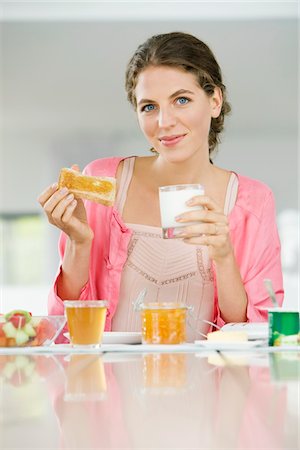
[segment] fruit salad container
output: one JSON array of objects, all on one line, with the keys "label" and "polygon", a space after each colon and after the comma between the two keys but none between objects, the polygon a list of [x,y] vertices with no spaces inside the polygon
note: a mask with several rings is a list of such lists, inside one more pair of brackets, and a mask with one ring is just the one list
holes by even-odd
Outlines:
[{"label": "fruit salad container", "polygon": [[0,347],[23,347],[44,346],[48,346],[54,342],[61,332],[66,322],[66,318],[63,316],[33,316],[28,311],[22,310],[15,310],[0,316]]}]

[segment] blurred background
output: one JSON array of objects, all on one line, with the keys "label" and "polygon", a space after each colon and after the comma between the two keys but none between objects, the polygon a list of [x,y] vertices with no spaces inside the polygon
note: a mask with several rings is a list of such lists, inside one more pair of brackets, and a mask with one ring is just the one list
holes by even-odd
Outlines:
[{"label": "blurred background", "polygon": [[57,179],[60,168],[76,163],[82,168],[93,159],[115,155],[148,155],[149,146],[138,127],[134,112],[127,101],[124,86],[124,75],[127,62],[138,45],[154,34],[175,31],[182,31],[194,34],[211,47],[222,69],[233,113],[226,121],[221,145],[215,159],[216,164],[267,183],[274,191],[277,207],[277,221],[282,244],[282,254],[287,306],[298,306],[299,215],[298,202],[298,86],[299,72],[297,2],[249,2],[245,1],[229,2],[145,2],[51,2],[5,1],[1,3],[0,93],[1,109],[0,198],[0,250],[1,312],[18,307],[29,309],[36,314],[44,314],[47,310],[47,293],[55,275],[59,262],[57,247],[58,231],[47,223],[37,202],[39,193]]}]

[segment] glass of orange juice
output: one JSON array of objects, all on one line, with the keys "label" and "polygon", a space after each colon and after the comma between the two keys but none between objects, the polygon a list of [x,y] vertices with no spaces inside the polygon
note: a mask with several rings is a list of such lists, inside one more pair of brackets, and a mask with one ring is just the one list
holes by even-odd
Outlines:
[{"label": "glass of orange juice", "polygon": [[77,347],[99,347],[101,343],[104,330],[108,303],[106,300],[66,300],[64,303],[71,344]]},{"label": "glass of orange juice", "polygon": [[186,342],[186,315],[189,308],[187,305],[179,303],[167,302],[155,302],[151,303],[146,303],[139,306],[141,314],[142,328],[142,342],[145,344],[180,344]]}]

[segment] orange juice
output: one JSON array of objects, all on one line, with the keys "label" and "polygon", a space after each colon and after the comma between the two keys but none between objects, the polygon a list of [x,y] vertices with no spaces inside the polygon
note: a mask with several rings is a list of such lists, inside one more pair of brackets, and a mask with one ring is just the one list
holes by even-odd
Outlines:
[{"label": "orange juice", "polygon": [[152,344],[180,344],[186,342],[186,314],[187,306],[182,304],[174,303],[165,303],[152,303],[144,304],[141,308],[142,332],[142,339],[143,343]]},{"label": "orange juice", "polygon": [[93,300],[77,301],[64,301],[66,315],[70,336],[70,340],[73,345],[84,345],[93,346],[98,345],[102,342],[102,337],[105,325],[107,306],[107,301]]}]

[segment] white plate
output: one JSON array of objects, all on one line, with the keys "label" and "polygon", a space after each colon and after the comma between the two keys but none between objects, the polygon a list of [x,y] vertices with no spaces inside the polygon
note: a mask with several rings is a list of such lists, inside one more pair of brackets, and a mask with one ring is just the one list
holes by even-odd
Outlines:
[{"label": "white plate", "polygon": [[250,349],[254,347],[258,347],[266,343],[262,340],[251,341],[231,342],[220,342],[204,340],[197,340],[194,345],[198,345],[207,349],[216,350],[243,350]]},{"label": "white plate", "polygon": [[102,343],[105,344],[140,344],[142,340],[142,336],[141,332],[104,332]]},{"label": "white plate", "polygon": [[[142,340],[142,337],[141,332],[104,332],[103,337],[102,343],[105,344],[140,344]],[[69,335],[69,333],[64,333],[64,336],[69,340],[70,340]]]}]

